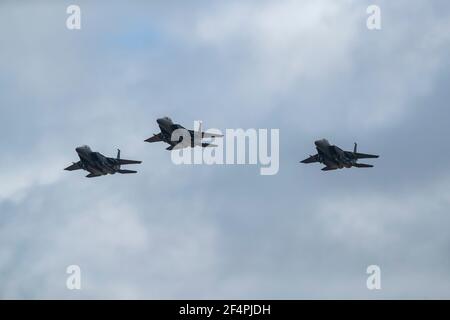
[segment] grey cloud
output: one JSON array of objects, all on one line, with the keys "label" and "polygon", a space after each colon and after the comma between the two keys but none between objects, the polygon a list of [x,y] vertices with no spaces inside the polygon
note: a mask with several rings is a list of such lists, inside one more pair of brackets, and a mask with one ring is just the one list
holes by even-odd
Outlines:
[{"label": "grey cloud", "polygon": [[[0,51],[0,133],[2,144],[0,199],[0,297],[9,298],[235,298],[448,298],[448,190],[448,61],[448,2],[378,1],[382,9],[383,30],[370,33],[365,27],[365,7],[370,2],[299,1],[204,2],[106,3],[93,4],[81,1],[84,28],[78,33],[64,29],[65,3],[0,4],[0,32],[8,45]],[[274,177],[260,177],[256,166],[174,166],[163,146],[142,143],[157,130],[154,119],[165,114],[188,126],[200,118],[208,128],[280,128],[281,171]],[[137,176],[115,176],[89,181],[80,172],[66,173],[61,169],[77,158],[73,148],[84,143],[105,154],[114,154],[118,146],[127,157],[144,160]],[[380,153],[372,170],[343,170],[324,175],[316,165],[304,166],[297,162],[314,151],[312,140],[325,137],[348,150],[358,140],[361,151]],[[65,268],[70,264],[81,265],[83,290],[74,293],[65,289]],[[383,291],[370,293],[365,287],[367,265],[381,265]],[[302,20],[302,12],[310,13]]]}]

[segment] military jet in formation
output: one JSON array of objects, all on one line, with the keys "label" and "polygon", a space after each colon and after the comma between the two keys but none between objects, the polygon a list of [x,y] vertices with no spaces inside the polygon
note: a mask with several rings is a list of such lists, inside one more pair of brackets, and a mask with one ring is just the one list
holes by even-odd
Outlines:
[{"label": "military jet in formation", "polygon": [[[202,142],[202,138],[208,138],[223,137],[223,135],[210,133],[202,132],[201,125],[198,131],[189,130],[179,124],[175,124],[169,117],[165,117],[157,119],[157,123],[159,127],[161,132],[152,136],[144,141],[151,143],[158,142],[162,141],[170,145],[166,150],[180,149],[183,148],[199,146],[204,147],[216,147],[216,145],[210,143]],[[177,129],[179,132],[178,139],[172,136]],[[190,136],[190,141],[183,141],[183,135],[187,137]],[[176,140],[172,140],[173,137]]]},{"label": "military jet in formation", "polygon": [[[152,143],[161,141],[169,144],[168,150],[199,146],[204,147],[216,147],[217,145],[201,141],[204,138],[210,138],[221,137],[224,135],[203,132],[200,125],[199,131],[189,130],[178,124],[176,124],[168,117],[156,119],[161,132],[144,141]],[[112,158],[106,157],[97,152],[93,152],[89,146],[82,146],[75,149],[80,159],[81,160],[64,169],[68,171],[80,170],[82,169],[90,172],[86,177],[90,178],[110,174],[120,173],[123,174],[137,173],[137,171],[121,169],[121,165],[134,164],[140,164],[142,161],[128,160],[120,159],[120,149],[116,158]],[[183,141],[183,137],[190,137],[189,141]],[[177,133],[179,137],[172,141],[172,136],[176,136]]]},{"label": "military jet in formation", "polygon": [[130,160],[120,159],[120,151],[119,149],[116,158],[111,158],[103,156],[100,152],[93,152],[90,147],[85,145],[75,149],[80,159],[81,160],[64,169],[68,171],[80,170],[82,169],[87,171],[90,173],[85,177],[91,178],[105,175],[118,173],[123,174],[128,174],[137,173],[137,171],[120,169],[122,165],[135,164],[140,164],[141,161]]},{"label": "military jet in formation", "polygon": [[[198,146],[205,147],[216,147],[216,145],[202,141],[203,138],[208,138],[223,137],[223,135],[203,132],[200,125],[199,131],[189,130],[178,124],[176,124],[168,117],[156,119],[161,132],[154,135],[145,141],[150,143],[162,141],[170,145],[166,150],[171,150]],[[357,145],[355,142],[353,151],[345,151],[338,147],[329,143],[325,138],[314,142],[318,153],[299,162],[307,164],[318,162],[326,165],[321,170],[326,171],[353,167],[364,168],[373,167],[373,165],[356,162],[360,159],[369,158],[378,158],[378,155],[366,154],[357,152]],[[120,151],[119,149],[116,158],[105,157],[98,152],[93,152],[90,147],[85,145],[75,149],[80,159],[81,160],[64,169],[68,171],[80,170],[82,169],[90,172],[86,177],[91,178],[115,173],[126,174],[137,173],[137,171],[121,169],[121,165],[138,164],[143,163],[140,161],[120,159]],[[187,137],[186,141],[182,140]]]},{"label": "military jet in formation", "polygon": [[357,152],[357,143],[354,144],[354,151],[345,151],[334,145],[332,145],[325,139],[314,141],[318,153],[309,157],[300,162],[305,164],[318,162],[326,165],[321,169],[324,171],[334,170],[338,169],[355,167],[362,168],[366,168],[373,167],[373,165],[360,163],[357,162],[358,159],[371,158],[378,158],[378,155],[366,154]]}]

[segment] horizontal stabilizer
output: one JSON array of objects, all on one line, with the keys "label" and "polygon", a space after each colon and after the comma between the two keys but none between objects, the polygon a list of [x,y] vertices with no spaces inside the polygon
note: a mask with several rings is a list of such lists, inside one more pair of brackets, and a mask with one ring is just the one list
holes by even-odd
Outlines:
[{"label": "horizontal stabilizer", "polygon": [[360,153],[356,153],[358,152],[354,153],[353,152],[354,158],[358,159],[369,158],[377,158],[380,156],[376,155]]},{"label": "horizontal stabilizer", "polygon": [[123,169],[119,170],[116,172],[123,174],[132,174],[137,173],[137,171],[129,170],[121,170]]},{"label": "horizontal stabilizer", "polygon": [[210,133],[206,132],[202,132],[202,137],[205,138],[223,137],[223,135],[221,134]]},{"label": "horizontal stabilizer", "polygon": [[122,159],[117,159],[117,163],[121,165],[136,164],[140,164],[143,162],[141,161],[130,160]]},{"label": "horizontal stabilizer", "polygon": [[217,147],[217,145],[209,143],[202,143],[202,147]]},{"label": "horizontal stabilizer", "polygon": [[360,168],[366,168],[373,167],[373,165],[360,163],[355,163],[353,166]]},{"label": "horizontal stabilizer", "polygon": [[[202,138],[210,138],[223,137],[223,134],[219,134],[206,132],[202,132],[201,135]],[[189,130],[189,132],[193,138],[195,135],[199,135],[199,131]]]}]

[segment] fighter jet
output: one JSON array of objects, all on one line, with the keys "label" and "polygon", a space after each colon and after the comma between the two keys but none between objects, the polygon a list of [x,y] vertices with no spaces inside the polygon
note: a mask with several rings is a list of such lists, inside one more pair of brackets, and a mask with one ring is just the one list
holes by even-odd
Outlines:
[{"label": "fighter jet", "polygon": [[378,155],[365,154],[357,152],[357,143],[354,143],[354,151],[345,151],[334,145],[330,145],[330,143],[325,139],[315,141],[316,148],[318,152],[316,155],[312,155],[306,159],[300,162],[305,164],[317,162],[325,164],[325,167],[321,170],[326,171],[338,169],[356,167],[360,168],[364,168],[373,167],[373,165],[360,163],[356,163],[358,159],[369,158],[378,158]]},{"label": "fighter jet", "polygon": [[[171,145],[165,150],[169,150],[191,147],[199,146],[204,147],[216,147],[216,145],[209,143],[203,143],[202,140],[204,138],[210,138],[221,137],[224,135],[202,132],[201,127],[201,123],[198,131],[189,130],[178,124],[176,124],[168,117],[164,117],[156,120],[161,131],[160,133],[154,135],[145,141],[150,143],[162,141]],[[172,135],[174,131],[179,129],[184,130],[186,136],[190,134],[190,143],[187,141],[183,142],[183,138],[181,135],[178,139],[172,140]],[[178,131],[179,133],[184,131]]]},{"label": "fighter jet", "polygon": [[117,157],[113,158],[106,157],[101,154],[97,152],[93,152],[90,147],[85,145],[75,149],[81,161],[79,161],[64,169],[64,170],[71,171],[83,169],[90,173],[85,177],[91,178],[109,174],[113,174],[117,173],[126,174],[137,173],[137,171],[129,170],[125,170],[121,169],[121,165],[136,164],[140,164],[142,161],[126,160],[120,158],[120,150],[118,150]]}]

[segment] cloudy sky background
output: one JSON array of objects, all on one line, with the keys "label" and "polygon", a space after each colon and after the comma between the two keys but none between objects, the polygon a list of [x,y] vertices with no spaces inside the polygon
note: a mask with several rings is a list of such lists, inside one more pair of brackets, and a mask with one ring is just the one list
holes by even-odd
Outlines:
[{"label": "cloudy sky background", "polygon": [[[450,150],[449,146],[450,4],[446,0],[386,1],[326,0],[234,1],[95,1],[1,1],[0,6],[0,137],[2,152],[0,163],[0,298],[441,298],[450,298]],[[280,128],[280,172],[274,176],[260,176],[257,166],[174,166],[164,144],[147,144],[142,141],[157,132],[156,118],[167,115],[191,128],[194,120],[202,120],[207,128]],[[380,154],[373,169],[322,172],[319,165],[302,165],[297,162],[314,152],[313,140],[324,137],[349,151],[356,140],[360,151]],[[74,148],[83,144],[112,157],[120,147],[124,158],[144,160],[137,175],[84,178],[85,172],[66,172],[61,170],[77,158]],[[82,9],[82,31],[66,30],[66,6],[76,2]],[[82,291],[66,290],[66,266],[77,263],[82,269]],[[382,9],[382,31],[369,31],[366,27],[366,7],[377,3]],[[382,269],[382,291],[366,290],[366,268],[375,263]]]}]

